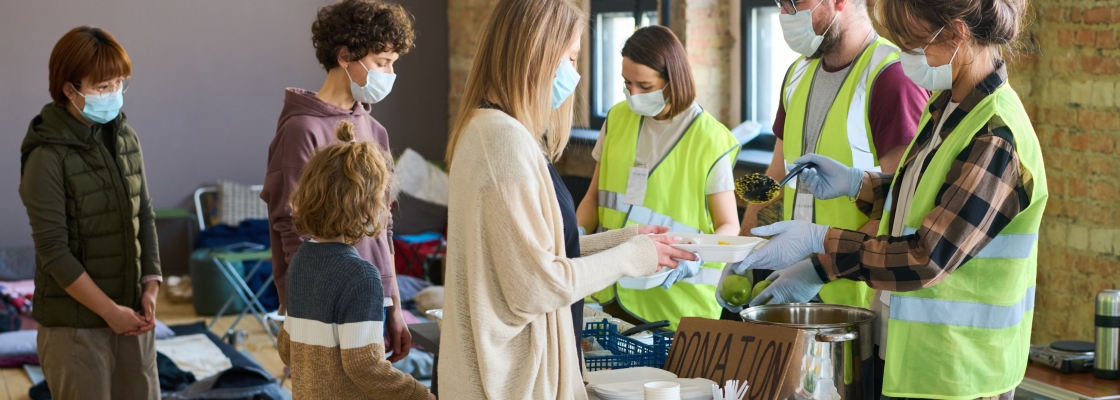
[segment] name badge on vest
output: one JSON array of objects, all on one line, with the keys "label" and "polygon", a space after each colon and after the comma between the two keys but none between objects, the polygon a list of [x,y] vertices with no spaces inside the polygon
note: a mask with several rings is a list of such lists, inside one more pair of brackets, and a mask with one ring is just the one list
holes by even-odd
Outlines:
[{"label": "name badge on vest", "polygon": [[649,172],[648,168],[634,166],[630,170],[626,193],[623,198],[624,203],[636,206],[643,206],[647,187]]},{"label": "name badge on vest", "polygon": [[[799,189],[797,185],[798,176],[793,176],[786,185],[795,190],[794,210],[791,217],[795,220],[814,222],[814,198],[808,189]],[[787,171],[794,167],[794,164],[786,164]]]}]

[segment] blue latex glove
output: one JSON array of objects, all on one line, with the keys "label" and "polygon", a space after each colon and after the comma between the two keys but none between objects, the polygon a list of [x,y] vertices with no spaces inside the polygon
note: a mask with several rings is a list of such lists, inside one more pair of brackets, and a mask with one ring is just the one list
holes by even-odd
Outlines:
[{"label": "blue latex glove", "polygon": [[699,272],[699,268],[703,263],[698,254],[696,254],[697,261],[679,260],[677,268],[672,270],[662,285],[662,286],[666,291],[675,283],[694,276]]},{"label": "blue latex glove", "polygon": [[774,282],[749,303],[751,307],[766,304],[782,304],[807,302],[817,295],[824,284],[815,270],[810,260],[803,260],[786,269],[774,273],[766,279]]},{"label": "blue latex glove", "polygon": [[760,269],[779,270],[784,269],[811,255],[824,252],[824,240],[829,227],[804,221],[794,220],[777,222],[773,224],[752,229],[751,233],[757,236],[773,236],[764,244],[759,246],[737,268],[736,272],[742,274],[748,269]]},{"label": "blue latex glove", "polygon": [[853,197],[857,195],[865,172],[858,168],[848,167],[828,157],[815,154],[808,154],[795,160],[794,165],[812,162],[816,166],[807,168],[797,176],[798,185],[804,185],[816,198],[825,200],[844,196]]}]

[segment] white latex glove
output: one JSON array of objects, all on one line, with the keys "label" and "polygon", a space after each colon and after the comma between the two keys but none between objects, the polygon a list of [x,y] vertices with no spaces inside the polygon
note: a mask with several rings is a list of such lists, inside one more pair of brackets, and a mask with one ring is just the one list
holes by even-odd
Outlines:
[{"label": "white latex glove", "polygon": [[748,269],[760,269],[779,270],[784,269],[811,255],[824,252],[824,240],[829,227],[799,220],[777,222],[773,224],[752,229],[751,233],[757,236],[772,236],[766,244],[757,248],[736,268],[736,273],[742,274]]},{"label": "white latex glove", "polygon": [[699,272],[699,268],[704,263],[698,254],[694,253],[697,259],[696,261],[678,260],[678,267],[672,270],[662,285],[662,286],[666,291],[675,283],[694,276]]},{"label": "white latex glove", "polygon": [[801,164],[812,162],[815,166],[807,168],[797,176],[799,185],[804,185],[816,198],[826,200],[843,196],[854,197],[858,194],[859,187],[864,175],[864,171],[858,168],[848,167],[828,157],[815,154],[808,154],[795,160],[793,164]]},{"label": "white latex glove", "polygon": [[749,302],[751,307],[766,304],[804,303],[816,296],[824,284],[809,259],[797,263],[787,269],[773,273],[767,280],[773,280],[772,284],[760,293],[758,297]]},{"label": "white latex glove", "polygon": [[728,303],[721,297],[722,289],[722,285],[726,278],[736,273],[736,269],[741,262],[737,263],[726,263],[722,272],[716,289],[715,296],[717,303],[729,311],[737,314],[744,308],[741,306],[735,306]]}]

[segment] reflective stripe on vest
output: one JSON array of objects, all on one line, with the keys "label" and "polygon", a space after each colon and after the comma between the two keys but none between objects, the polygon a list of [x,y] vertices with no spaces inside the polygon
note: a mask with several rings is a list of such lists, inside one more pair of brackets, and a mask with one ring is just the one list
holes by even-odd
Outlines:
[{"label": "reflective stripe on vest", "polygon": [[624,213],[629,212],[630,206],[629,204],[625,204],[622,200],[624,196],[623,194],[613,192],[605,190],[598,190],[598,206],[601,207],[615,210]]},{"label": "reflective stripe on vest", "polygon": [[638,225],[651,225],[666,226],[670,228],[670,232],[693,233],[701,233],[700,229],[677,222],[670,217],[656,212],[644,206],[635,206],[622,202],[623,194],[602,190],[599,193],[599,206],[605,208],[612,209],[620,212],[627,213],[627,220]]},{"label": "reflective stripe on vest", "polygon": [[890,46],[877,46],[868,67],[863,70],[857,83],[857,87],[849,107],[847,126],[847,132],[850,146],[852,150],[853,166],[864,170],[881,171],[875,156],[872,152],[869,140],[870,134],[867,129],[867,115],[870,103],[869,86],[872,71],[889,56],[897,52],[897,49]]},{"label": "reflective stripe on vest", "polygon": [[979,303],[926,298],[891,296],[890,309],[890,318],[894,320],[934,324],[993,329],[1003,329],[1013,327],[1021,323],[1025,313],[1034,309],[1035,285],[1027,289],[1025,296],[1017,303],[1007,306],[1003,306]]},{"label": "reflective stripe on vest", "polygon": [[[1006,258],[1010,259],[1023,258],[1028,258],[1031,254],[1035,244],[1038,240],[1039,235],[1036,233],[1014,234],[1006,233],[999,234],[973,257],[983,259],[995,259]],[[906,227],[903,233],[905,235],[911,235],[917,232],[916,228]]]}]

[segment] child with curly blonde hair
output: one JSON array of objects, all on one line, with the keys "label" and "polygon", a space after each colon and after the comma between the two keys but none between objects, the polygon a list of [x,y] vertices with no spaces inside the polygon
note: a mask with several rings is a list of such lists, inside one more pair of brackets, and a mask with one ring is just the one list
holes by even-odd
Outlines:
[{"label": "child with curly blonde hair", "polygon": [[287,317],[278,339],[281,359],[292,368],[294,398],[401,399],[435,399],[425,387],[409,375],[395,369],[385,357],[383,288],[379,271],[373,264],[359,256],[354,246],[366,238],[379,235],[389,212],[393,179],[389,166],[390,156],[374,142],[354,142],[354,124],[342,120],[336,132],[339,143],[322,148],[309,160],[290,199],[295,231],[308,238],[292,257],[288,270]]}]

